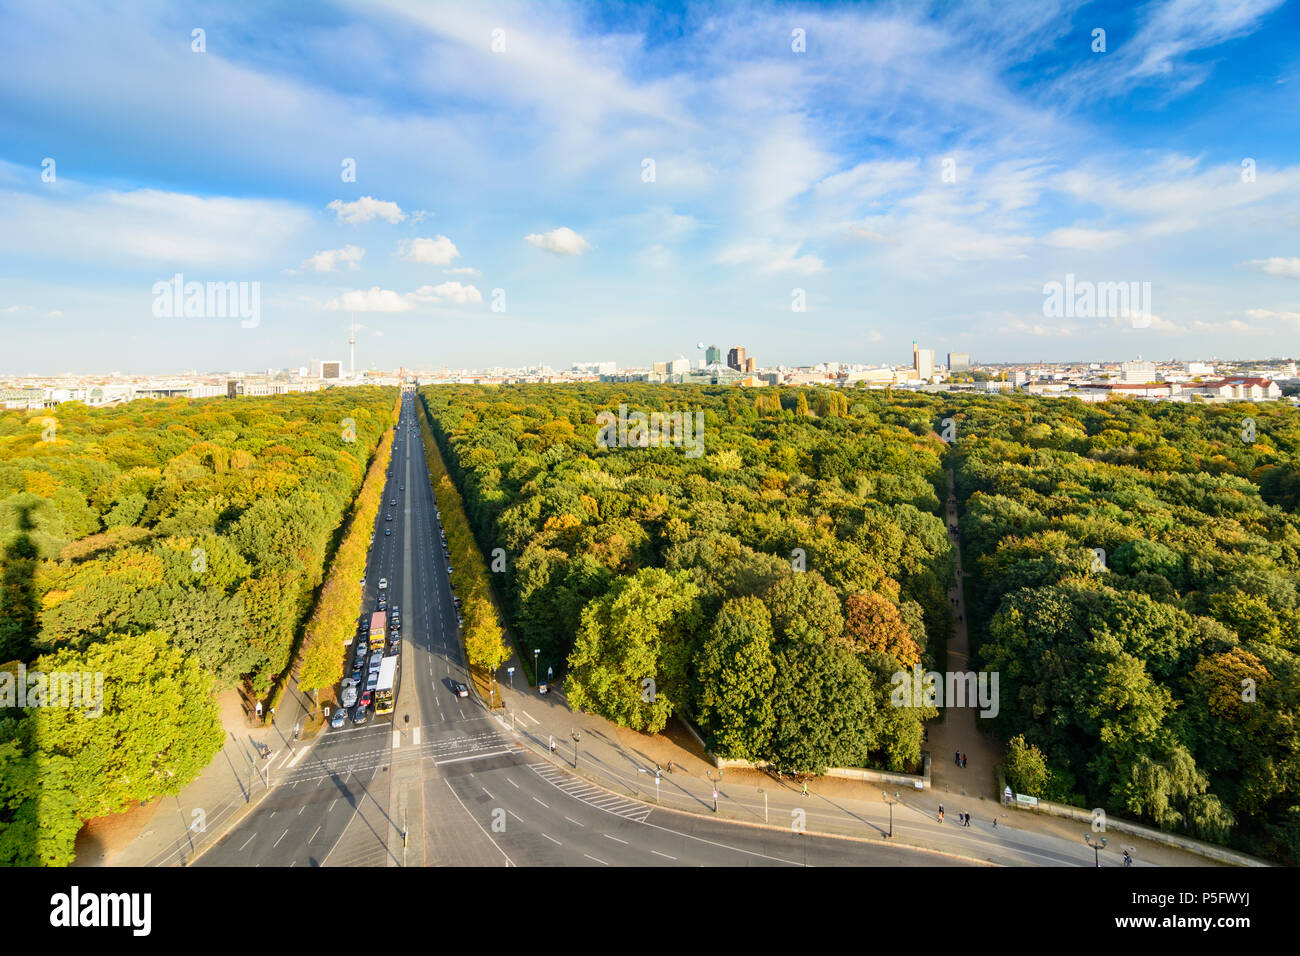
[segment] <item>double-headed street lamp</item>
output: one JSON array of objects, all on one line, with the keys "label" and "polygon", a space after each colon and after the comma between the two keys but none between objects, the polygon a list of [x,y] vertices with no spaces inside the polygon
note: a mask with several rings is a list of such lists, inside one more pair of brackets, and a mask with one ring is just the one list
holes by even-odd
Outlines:
[{"label": "double-headed street lamp", "polygon": [[1100,850],[1105,848],[1107,841],[1106,837],[1102,836],[1098,838],[1097,842],[1093,841],[1091,833],[1085,833],[1084,838],[1086,844],[1094,849],[1095,866],[1100,868],[1099,855]]},{"label": "double-headed street lamp", "polygon": [[723,775],[723,771],[719,769],[715,780],[712,771],[706,770],[706,776],[713,784],[713,808],[715,813],[718,813],[718,791]]},{"label": "double-headed street lamp", "polygon": [[573,739],[575,750],[574,765],[575,763],[575,771],[578,766],[578,745],[581,738],[581,731],[575,728],[571,732],[571,738]]},{"label": "double-headed street lamp", "polygon": [[538,668],[540,649],[538,648],[534,648],[534,657],[535,661],[534,666],[534,672],[535,678],[540,685],[540,675]]}]

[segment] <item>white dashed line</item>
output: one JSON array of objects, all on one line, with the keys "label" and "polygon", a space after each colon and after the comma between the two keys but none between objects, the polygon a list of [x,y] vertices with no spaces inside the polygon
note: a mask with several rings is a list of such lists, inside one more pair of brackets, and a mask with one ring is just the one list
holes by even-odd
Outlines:
[{"label": "white dashed line", "polygon": [[584,854],[584,858],[585,857],[607,867],[609,864],[604,861],[594,857],[588,854]]}]

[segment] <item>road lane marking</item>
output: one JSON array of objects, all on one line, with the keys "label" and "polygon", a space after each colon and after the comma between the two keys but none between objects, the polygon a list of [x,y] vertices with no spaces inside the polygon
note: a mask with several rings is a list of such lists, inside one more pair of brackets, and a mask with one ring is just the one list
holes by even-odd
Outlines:
[{"label": "road lane marking", "polygon": [[309,843],[312,842],[319,833],[322,826],[318,826],[316,830],[308,841]]},{"label": "road lane marking", "polygon": [[254,839],[257,834],[255,833],[238,849],[241,851]]},{"label": "road lane marking", "polygon": [[516,814],[513,810],[507,810],[508,813],[515,818],[518,822],[523,823],[523,819]]},{"label": "road lane marking", "polygon": [[542,836],[549,840],[553,843],[557,845],[563,845],[561,842],[551,837],[545,833],[541,833]]},{"label": "road lane marking", "polygon": [[578,821],[572,819],[572,818],[565,816],[565,819],[572,823],[573,823],[581,827],[585,827],[585,824],[583,824]]},{"label": "road lane marking", "polygon": [[549,808],[547,804],[546,804],[538,798],[534,796],[533,799],[545,808]]},{"label": "road lane marking", "polygon": [[607,867],[609,864],[604,861],[597,858],[588,854],[584,854],[584,858],[585,857]]},{"label": "road lane marking", "polygon": [[677,857],[671,856],[656,850],[652,850],[651,852],[656,855],[672,860],[677,860]]},{"label": "road lane marking", "polygon": [[284,836],[289,832],[287,828],[282,834],[273,845],[273,850],[277,846],[280,841],[283,840]]},{"label": "road lane marking", "polygon": [[613,836],[609,834],[602,834],[607,838],[615,841],[625,845],[629,845],[627,841],[621,839]]}]

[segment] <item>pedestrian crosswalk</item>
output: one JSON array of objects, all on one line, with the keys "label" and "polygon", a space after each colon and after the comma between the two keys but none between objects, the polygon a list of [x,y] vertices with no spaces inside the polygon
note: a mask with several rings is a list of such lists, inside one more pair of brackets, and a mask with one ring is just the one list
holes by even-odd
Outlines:
[{"label": "pedestrian crosswalk", "polygon": [[547,763],[535,763],[528,766],[538,775],[561,791],[593,807],[636,822],[644,822],[651,812],[652,808],[641,803],[608,792],[580,778],[575,777]]}]

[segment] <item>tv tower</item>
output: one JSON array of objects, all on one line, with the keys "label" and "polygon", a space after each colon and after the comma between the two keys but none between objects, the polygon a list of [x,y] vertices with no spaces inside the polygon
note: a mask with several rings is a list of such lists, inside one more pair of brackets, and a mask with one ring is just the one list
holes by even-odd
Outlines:
[{"label": "tv tower", "polygon": [[355,380],[355,313],[351,313],[351,328],[349,341],[350,351],[350,378]]}]

